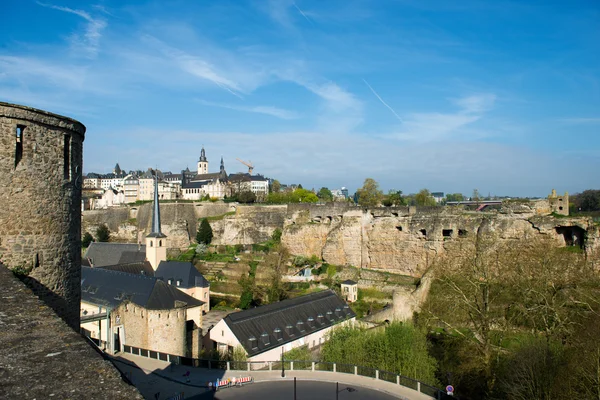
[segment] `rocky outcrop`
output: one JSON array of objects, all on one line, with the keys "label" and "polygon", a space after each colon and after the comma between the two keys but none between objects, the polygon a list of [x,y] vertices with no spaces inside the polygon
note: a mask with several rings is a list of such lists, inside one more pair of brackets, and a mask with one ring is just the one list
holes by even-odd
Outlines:
[{"label": "rocky outcrop", "polygon": [[[555,240],[558,246],[584,246],[588,256],[595,256],[600,248],[600,235],[597,227],[590,218],[557,217],[540,215],[539,210],[522,203],[506,206],[500,210],[489,212],[466,211],[462,208],[444,207],[415,208],[407,207],[365,209],[343,203],[333,203],[325,205],[303,204],[268,206],[245,206],[220,203],[161,204],[162,227],[171,242],[170,247],[186,248],[195,236],[198,218],[212,216],[210,223],[214,234],[213,245],[255,244],[267,241],[276,229],[282,229],[282,241],[292,254],[310,256],[315,255],[331,264],[348,265],[420,277],[438,256],[451,254],[466,240],[479,232],[492,234],[500,240],[529,240],[541,235]],[[117,240],[134,242],[143,238],[150,229],[151,204],[146,204],[139,207],[84,212],[84,229],[93,233],[98,223],[107,223]]]}]

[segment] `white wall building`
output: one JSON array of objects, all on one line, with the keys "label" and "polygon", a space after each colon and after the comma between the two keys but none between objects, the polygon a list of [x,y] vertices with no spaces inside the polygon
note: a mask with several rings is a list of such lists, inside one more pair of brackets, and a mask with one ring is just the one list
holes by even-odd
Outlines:
[{"label": "white wall building", "polygon": [[[353,322],[356,316],[346,303],[330,290],[319,292],[235,313],[230,314],[215,325],[210,331],[210,339],[215,342],[217,349],[222,352],[233,352],[234,348],[241,347],[246,351],[249,361],[277,361],[281,356],[282,351],[287,352],[294,348],[305,345],[312,348],[321,344],[326,340],[328,332],[336,327]],[[262,364],[257,364],[252,366],[259,369]]]}]

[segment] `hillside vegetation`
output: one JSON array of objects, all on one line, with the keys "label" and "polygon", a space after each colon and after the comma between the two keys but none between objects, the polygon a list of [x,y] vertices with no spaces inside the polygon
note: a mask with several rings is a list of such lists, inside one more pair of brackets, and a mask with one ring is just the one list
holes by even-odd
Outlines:
[{"label": "hillside vegetation", "polygon": [[548,241],[516,241],[499,245],[493,238],[479,235],[474,240],[464,243],[459,256],[438,263],[436,278],[427,301],[416,320],[419,325],[429,330],[433,354],[438,360],[437,376],[442,384],[454,384],[461,399],[600,399],[600,286],[595,264],[582,253],[568,251]]}]

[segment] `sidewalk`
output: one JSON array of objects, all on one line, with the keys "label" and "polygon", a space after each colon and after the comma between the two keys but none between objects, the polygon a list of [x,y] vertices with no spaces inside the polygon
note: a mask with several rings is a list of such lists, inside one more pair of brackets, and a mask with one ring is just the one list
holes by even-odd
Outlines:
[{"label": "sidewalk", "polygon": [[[171,364],[167,362],[125,353],[121,353],[116,357],[111,357],[115,362],[116,366],[123,371],[133,373],[133,369],[139,369],[133,377],[133,383],[147,398],[147,393],[156,392],[158,387],[155,377],[162,378],[161,390],[165,391],[165,382],[170,392],[184,391],[187,397],[208,391],[207,383],[225,379],[252,376],[255,382],[294,380],[292,379],[328,382],[337,382],[344,384],[364,387],[381,391],[405,400],[431,400],[432,398],[416,391],[393,383],[363,376],[343,373],[338,373],[323,371],[311,371],[305,370],[285,371],[285,378],[281,378],[281,370],[275,371],[231,371],[191,367]],[[186,375],[189,370],[189,376]]]}]

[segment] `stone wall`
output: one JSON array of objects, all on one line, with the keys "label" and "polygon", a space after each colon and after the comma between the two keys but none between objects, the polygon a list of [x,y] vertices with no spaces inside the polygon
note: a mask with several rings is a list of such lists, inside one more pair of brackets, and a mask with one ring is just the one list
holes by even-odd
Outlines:
[{"label": "stone wall", "polygon": [[74,329],[79,327],[80,277],[80,262],[82,162],[82,156],[85,127],[77,121],[61,116],[23,106],[0,103],[0,260],[10,268],[20,267],[30,272],[31,282],[50,304]]},{"label": "stone wall", "polygon": [[211,225],[214,235],[213,240],[213,244],[252,244],[264,242],[270,239],[275,229],[283,229],[284,221],[286,214],[287,206],[237,206],[236,215],[226,216],[221,220],[211,221]]},{"label": "stone wall", "polygon": [[117,369],[100,355],[82,336],[67,325],[5,267],[0,264],[0,349],[0,399],[85,399],[143,399],[136,388],[125,383]]}]

